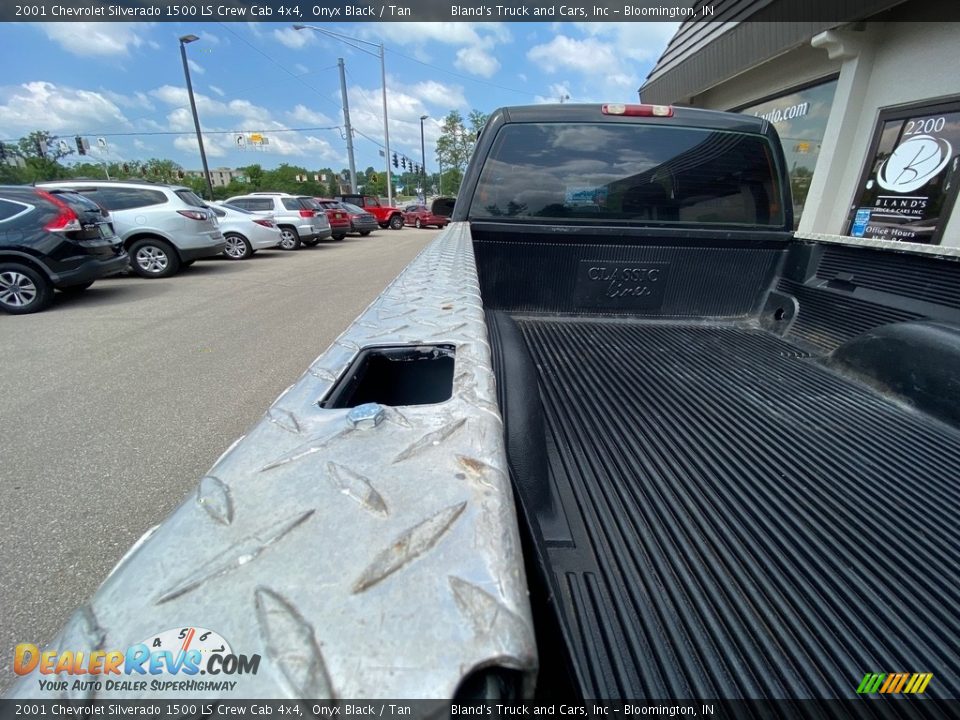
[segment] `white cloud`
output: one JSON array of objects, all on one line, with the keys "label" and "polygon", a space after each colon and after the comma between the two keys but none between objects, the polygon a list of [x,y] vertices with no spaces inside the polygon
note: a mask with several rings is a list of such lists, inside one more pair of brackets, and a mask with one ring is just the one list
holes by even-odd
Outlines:
[{"label": "white cloud", "polygon": [[[415,58],[428,63],[433,60],[426,51],[426,46],[431,43],[460,46],[456,54],[455,66],[462,71],[487,78],[492,77],[500,68],[500,63],[495,56],[496,47],[511,40],[511,33],[506,23],[446,22],[406,22],[401,25],[368,23],[360,32],[364,37],[388,40],[392,45],[413,46]],[[403,32],[396,32],[396,27],[402,27]]]},{"label": "white cloud", "polygon": [[527,52],[527,58],[548,73],[554,73],[562,69],[570,69],[590,74],[605,72],[614,67],[618,67],[619,63],[610,46],[593,38],[576,39],[563,35],[557,35],[547,43],[535,46]]},{"label": "white cloud", "polygon": [[[552,29],[557,34],[547,42],[536,45],[528,51],[527,58],[548,73],[572,72],[581,75],[582,81],[571,95],[579,102],[608,101],[636,101],[638,88],[678,27],[678,23],[657,22],[653,23],[587,23],[555,24]],[[552,91],[544,98],[550,102]]]},{"label": "white cloud", "polygon": [[177,131],[187,131],[195,128],[194,126],[191,112],[185,108],[179,108],[167,114],[167,119],[170,130]]},{"label": "white cloud", "polygon": [[[176,149],[194,154],[199,155],[199,147],[197,142],[196,135],[182,135],[175,138],[173,144]],[[211,136],[204,134],[204,147],[206,155],[210,157],[222,157],[226,155],[226,152],[216,140],[213,139],[217,136]]]},{"label": "white cloud", "polygon": [[301,75],[305,75],[309,73],[309,68],[304,65],[300,63],[295,63],[293,67],[297,74]]},{"label": "white cloud", "polygon": [[225,96],[226,92],[217,86],[211,84],[207,87],[216,94],[221,97]]},{"label": "white cloud", "polygon": [[288,111],[286,114],[289,119],[294,122],[312,125],[332,125],[333,121],[327,116],[321,112],[309,109],[302,104],[297,104],[292,111]]},{"label": "white cloud", "polygon": [[467,101],[460,86],[446,84],[431,80],[418,83],[412,86],[404,87],[410,94],[424,102],[439,106],[447,110],[452,107],[462,108],[467,106]]},{"label": "white cloud", "polygon": [[191,71],[195,73],[200,75],[205,74],[205,69],[198,63],[192,59],[188,59],[188,65]]},{"label": "white cloud", "polygon": [[487,78],[491,77],[500,69],[500,64],[493,55],[479,45],[462,48],[457,51],[457,57],[454,63],[456,67],[464,71]]},{"label": "white cloud", "polygon": [[[169,85],[165,85],[148,92],[149,95],[169,105],[179,108],[189,108],[189,98],[186,88]],[[214,113],[221,114],[228,112],[227,105],[196,91],[194,95],[198,110],[202,114]]]},{"label": "white cloud", "polygon": [[583,100],[574,97],[570,89],[570,84],[565,82],[551,84],[548,89],[548,94],[545,96],[537,95],[535,98],[535,103],[542,104],[556,103],[560,102],[562,97],[564,102],[568,101],[579,102]]},{"label": "white cloud", "polygon": [[202,42],[206,44],[215,45],[220,45],[221,41],[219,37],[213,34],[206,31],[201,31],[199,36]]},{"label": "white cloud", "polygon": [[291,49],[299,49],[313,42],[314,38],[312,32],[295,30],[289,27],[287,28],[273,30],[273,37],[282,44]]},{"label": "white cloud", "polygon": [[136,92],[131,95],[126,95],[116,92],[100,88],[99,92],[105,97],[120,107],[147,110],[154,110],[155,107],[146,94],[142,92]]},{"label": "white cloud", "polygon": [[50,39],[69,52],[81,56],[101,56],[128,55],[131,48],[138,48],[146,42],[141,33],[150,25],[145,23],[70,22],[53,22],[37,24],[39,28]]},{"label": "white cloud", "polygon": [[22,84],[13,88],[0,105],[0,125],[7,134],[23,134],[36,130],[38,126],[55,133],[59,131],[76,132],[102,132],[107,128],[129,126],[129,122],[117,105],[102,93],[72,88],[43,81]]}]

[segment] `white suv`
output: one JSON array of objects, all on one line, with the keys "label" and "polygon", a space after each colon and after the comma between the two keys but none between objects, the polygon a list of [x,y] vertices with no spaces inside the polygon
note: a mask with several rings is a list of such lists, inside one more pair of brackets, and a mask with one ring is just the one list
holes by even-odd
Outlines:
[{"label": "white suv", "polygon": [[256,214],[273,216],[282,236],[280,247],[286,250],[297,250],[301,245],[314,246],[323,239],[331,237],[332,231],[324,209],[310,197],[275,192],[256,192],[245,195],[233,197],[223,201],[227,204],[247,210]]},{"label": "white suv", "polygon": [[49,188],[66,188],[79,192],[108,210],[115,228],[129,254],[131,268],[140,276],[150,278],[167,277],[200,258],[218,255],[225,249],[225,241],[215,215],[196,194],[187,187],[132,181],[71,180],[40,183],[37,185]]}]

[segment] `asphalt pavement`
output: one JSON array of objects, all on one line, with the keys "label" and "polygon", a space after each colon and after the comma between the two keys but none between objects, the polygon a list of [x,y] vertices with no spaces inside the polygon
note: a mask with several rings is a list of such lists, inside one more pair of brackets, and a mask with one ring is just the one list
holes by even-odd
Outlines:
[{"label": "asphalt pavement", "polygon": [[404,228],[288,252],[265,249],[246,261],[204,260],[168,279],[148,280],[132,276],[103,279],[79,297],[58,296],[47,312],[19,317],[0,315],[0,416],[3,426],[0,442],[0,648],[0,691],[11,685],[13,649],[18,642],[47,643],[71,614],[94,590],[134,541],[173,510],[229,445],[246,430],[429,241],[437,237],[438,231]]}]

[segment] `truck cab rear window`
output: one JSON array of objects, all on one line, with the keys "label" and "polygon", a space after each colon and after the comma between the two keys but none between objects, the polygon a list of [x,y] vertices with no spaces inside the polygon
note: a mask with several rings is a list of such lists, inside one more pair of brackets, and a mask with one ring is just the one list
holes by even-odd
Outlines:
[{"label": "truck cab rear window", "polygon": [[780,227],[784,224],[783,200],[779,195],[774,154],[763,136],[742,133],[660,125],[597,123],[516,123],[501,127],[482,171],[469,213],[470,219],[522,220],[539,222],[557,220],[591,223],[692,224]]}]

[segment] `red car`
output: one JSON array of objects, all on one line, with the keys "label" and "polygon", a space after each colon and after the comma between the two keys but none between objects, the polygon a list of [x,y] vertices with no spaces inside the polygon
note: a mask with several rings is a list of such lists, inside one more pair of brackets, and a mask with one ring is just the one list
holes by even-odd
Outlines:
[{"label": "red car", "polygon": [[340,203],[332,199],[319,197],[313,199],[325,212],[331,228],[333,239],[339,241],[344,239],[351,230],[351,222],[349,214],[341,207]]},{"label": "red car", "polygon": [[356,194],[337,196],[340,201],[353,204],[361,208],[375,217],[380,228],[398,230],[404,227],[403,215],[399,209],[386,205],[381,204],[379,198],[373,196]]},{"label": "red car", "polygon": [[438,198],[433,201],[429,207],[419,204],[407,206],[403,211],[404,223],[418,228],[432,226],[442,228],[450,222],[449,217],[453,208],[453,198]]}]

